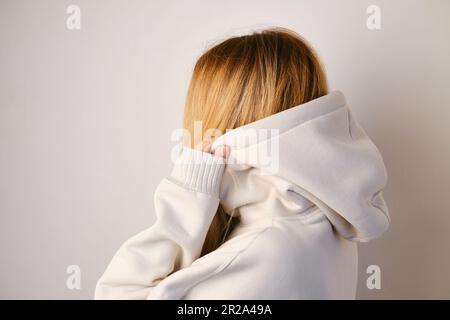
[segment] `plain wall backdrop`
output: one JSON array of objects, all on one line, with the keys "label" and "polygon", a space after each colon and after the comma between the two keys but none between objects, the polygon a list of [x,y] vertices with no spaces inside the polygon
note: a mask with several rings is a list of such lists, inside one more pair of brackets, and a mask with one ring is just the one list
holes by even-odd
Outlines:
[{"label": "plain wall backdrop", "polygon": [[[409,0],[233,1],[196,0],[192,1],[43,0],[37,1],[0,0],[0,298],[92,299],[95,284],[119,246],[129,237],[151,225],[153,221],[153,193],[158,183],[171,170],[170,152],[172,148],[171,133],[181,125],[183,104],[192,69],[197,58],[208,46],[227,37],[271,26],[288,27],[303,35],[319,53],[327,70],[330,88],[343,91],[354,114],[383,154],[389,176],[389,183],[384,193],[392,218],[391,228],[381,239],[360,246],[360,270],[358,298],[450,298],[450,124],[450,0]],[[366,286],[366,267],[374,264],[381,267],[381,290],[369,290]],[[69,30],[66,26],[68,5],[78,5],[81,10],[81,30]],[[66,267],[77,264],[81,269],[81,290],[68,290]],[[369,30],[366,25],[368,5],[378,5],[381,10],[381,30]]]}]

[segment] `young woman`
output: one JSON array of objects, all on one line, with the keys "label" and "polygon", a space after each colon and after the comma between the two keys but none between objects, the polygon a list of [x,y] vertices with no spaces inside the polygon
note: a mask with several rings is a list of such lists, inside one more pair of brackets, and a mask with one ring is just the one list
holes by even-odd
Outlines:
[{"label": "young woman", "polygon": [[[113,258],[97,285],[95,295],[96,299],[351,299],[355,297],[357,277],[357,242],[370,240],[382,234],[389,226],[389,213],[381,192],[387,183],[387,174],[379,151],[354,118],[340,91],[328,92],[324,70],[312,49],[301,37],[292,31],[277,28],[229,39],[206,51],[196,63],[186,101],[183,127],[189,132],[171,175],[160,183],[154,196],[156,221],[153,226],[126,241]],[[201,121],[202,134],[213,128],[216,141],[195,133],[195,121]]]}]

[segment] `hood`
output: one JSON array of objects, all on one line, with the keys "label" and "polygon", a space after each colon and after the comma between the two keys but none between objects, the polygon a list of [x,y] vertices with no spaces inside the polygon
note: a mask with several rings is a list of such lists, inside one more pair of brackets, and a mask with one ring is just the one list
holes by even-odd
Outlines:
[{"label": "hood", "polygon": [[216,140],[211,147],[213,150],[222,144],[230,145],[230,155],[221,188],[220,200],[227,212],[244,211],[250,207],[253,211],[263,211],[265,207],[274,210],[300,211],[310,210],[312,206],[323,212],[338,233],[345,238],[354,241],[367,241],[380,235],[388,228],[390,220],[387,206],[381,193],[387,182],[387,172],[380,153],[375,145],[355,119],[345,100],[344,95],[339,91],[333,91],[327,95],[227,132]]}]

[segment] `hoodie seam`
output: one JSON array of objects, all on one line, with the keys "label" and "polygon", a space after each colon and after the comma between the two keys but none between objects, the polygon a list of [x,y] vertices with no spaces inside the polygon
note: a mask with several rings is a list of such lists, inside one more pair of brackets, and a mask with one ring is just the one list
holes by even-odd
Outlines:
[{"label": "hoodie seam", "polygon": [[371,205],[382,212],[390,224],[391,220],[387,210],[384,210],[387,208],[382,204],[380,204],[374,200],[380,195],[382,196],[382,193],[384,189],[384,187],[382,188],[376,192],[374,194],[369,201],[370,206]]},{"label": "hoodie seam", "polygon": [[308,120],[290,128],[284,131],[279,133],[280,137],[281,135],[289,132],[312,121],[319,119],[330,114],[339,110],[343,108],[346,108],[346,105],[343,105],[337,108],[314,118]]},{"label": "hoodie seam", "polygon": [[[346,105],[342,105],[342,106],[316,117],[308,120],[299,124],[298,124],[279,133],[278,136],[279,137],[292,131],[310,122],[321,118],[339,110],[343,108],[346,108]],[[263,143],[275,137],[270,137],[258,142],[256,145]],[[251,146],[245,146],[243,149],[250,147]]]},{"label": "hoodie seam", "polygon": [[[282,113],[291,111],[296,108],[299,108],[301,111],[301,106],[314,102],[316,100],[318,100],[335,93],[340,93],[342,97],[338,97],[339,100],[334,102],[337,105],[333,109],[321,114],[313,116],[313,117],[306,120],[300,123],[295,123],[292,127],[288,128],[283,132],[281,132],[277,135],[280,135],[291,130],[292,129],[307,123],[310,121],[317,119],[323,116],[333,112],[343,107],[347,107],[347,102],[340,91],[333,91],[325,95],[320,97],[309,101],[303,104],[294,106],[283,111],[274,114],[270,116],[248,124],[243,126],[245,130],[250,129],[252,124],[257,123],[260,121],[263,121],[268,118],[273,117],[277,115]],[[264,140],[260,142],[262,142],[271,138],[270,136]],[[247,148],[248,145],[242,147],[242,149]],[[239,131],[239,128],[234,129]],[[332,103],[333,101],[327,103]]]},{"label": "hoodie seam", "polygon": [[354,140],[353,133],[352,135],[351,120],[351,116],[350,111],[351,110],[347,109],[347,113],[348,127],[348,132],[351,139]]},{"label": "hoodie seam", "polygon": [[184,297],[187,293],[188,291],[202,282],[207,280],[212,277],[224,271],[240,256],[249,249],[258,238],[265,232],[273,227],[273,220],[271,224],[271,225],[258,232],[246,247],[236,252],[228,259],[224,262],[219,265],[216,269],[209,274],[190,285],[188,286],[183,287],[182,293],[181,297]]},{"label": "hoodie seam", "polygon": [[389,223],[391,222],[389,215],[384,211],[382,207],[377,204],[376,204],[372,201],[370,202],[372,206],[382,212],[382,213]]},{"label": "hoodie seam", "polygon": [[310,122],[314,121],[330,114],[339,110],[343,108],[348,110],[347,106],[348,105],[344,104],[332,110],[315,117],[300,123],[298,123],[288,128],[283,131],[278,131],[280,132],[276,135],[270,136],[263,139],[254,144],[251,144],[243,146],[239,148],[235,148],[238,150],[242,150],[250,147],[256,145],[260,145],[258,144],[264,143],[269,140],[277,137],[281,137],[281,136],[290,132],[293,130],[298,128]]}]

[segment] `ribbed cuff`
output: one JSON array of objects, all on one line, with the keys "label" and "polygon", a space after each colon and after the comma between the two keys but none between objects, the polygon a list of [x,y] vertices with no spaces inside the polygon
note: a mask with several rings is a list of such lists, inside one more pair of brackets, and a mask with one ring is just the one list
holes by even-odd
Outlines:
[{"label": "ribbed cuff", "polygon": [[180,155],[176,161],[170,177],[178,183],[191,190],[219,196],[220,185],[225,167],[225,160],[221,157],[194,149],[184,147]]}]

